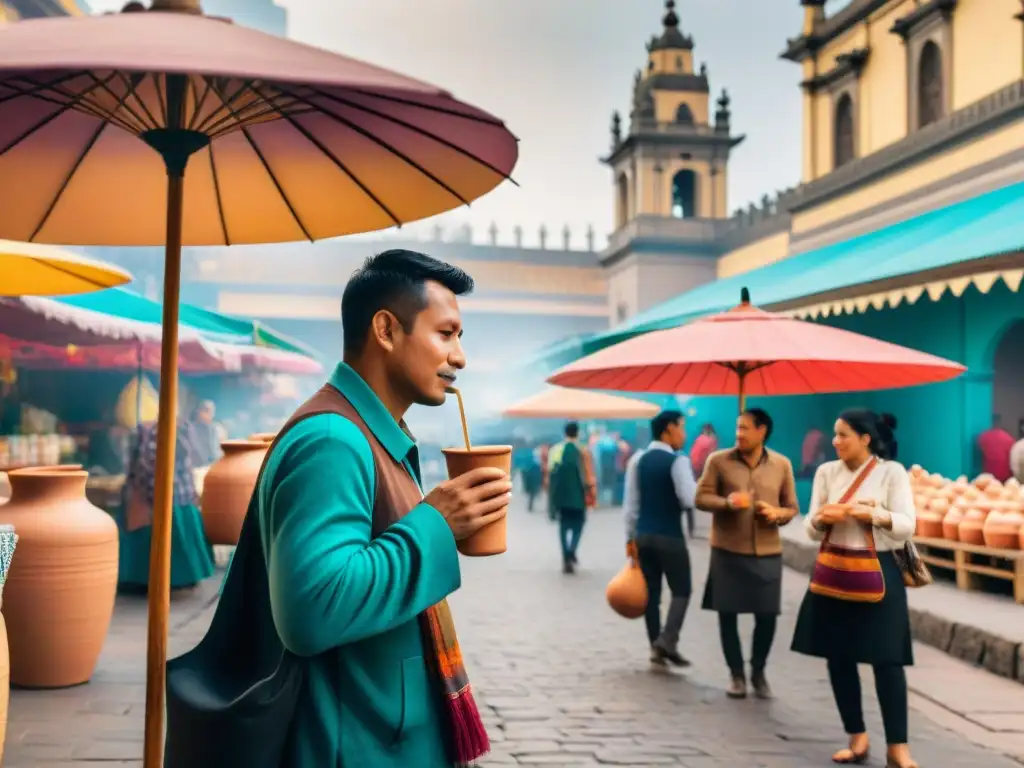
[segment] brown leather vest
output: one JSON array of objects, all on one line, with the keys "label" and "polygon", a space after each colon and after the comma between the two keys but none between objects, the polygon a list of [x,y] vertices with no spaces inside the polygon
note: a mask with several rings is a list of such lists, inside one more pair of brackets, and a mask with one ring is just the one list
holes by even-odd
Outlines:
[{"label": "brown leather vest", "polygon": [[[348,399],[337,389],[330,384],[326,384],[295,412],[278,434],[267,455],[271,454],[278,441],[292,426],[310,417],[323,414],[336,414],[350,421],[362,431],[368,442],[373,456],[375,471],[374,507],[372,511],[372,537],[376,537],[407,514],[423,500],[423,494],[416,480],[399,461],[395,461],[373,433]],[[408,434],[403,421],[399,426]]]}]

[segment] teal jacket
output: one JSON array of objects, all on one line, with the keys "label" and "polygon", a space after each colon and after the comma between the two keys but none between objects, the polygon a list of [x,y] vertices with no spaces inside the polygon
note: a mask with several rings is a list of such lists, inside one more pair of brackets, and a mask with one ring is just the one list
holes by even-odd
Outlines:
[{"label": "teal jacket", "polygon": [[[274,621],[286,649],[308,659],[308,674],[295,719],[289,768],[449,768],[442,731],[439,696],[430,682],[417,615],[458,589],[462,580],[454,538],[440,512],[423,502],[378,538],[371,540],[371,517],[376,479],[370,446],[360,429],[339,415],[317,415],[296,424],[282,438],[268,460],[258,492],[261,531],[268,572]],[[414,444],[359,375],[342,363],[329,381],[347,397],[387,452],[419,479],[418,459]]]}]

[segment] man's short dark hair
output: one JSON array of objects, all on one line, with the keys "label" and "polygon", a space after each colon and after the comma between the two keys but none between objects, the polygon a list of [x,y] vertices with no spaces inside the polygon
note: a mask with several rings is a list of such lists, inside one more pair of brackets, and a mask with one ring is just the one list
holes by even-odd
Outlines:
[{"label": "man's short dark hair", "polygon": [[659,440],[666,430],[672,425],[683,421],[683,414],[677,410],[664,410],[659,413],[651,420],[650,425],[652,439]]},{"label": "man's short dark hair", "polygon": [[344,289],[341,306],[345,354],[357,354],[362,351],[375,314],[382,310],[388,310],[396,316],[405,332],[410,333],[417,316],[426,306],[426,282],[435,281],[459,296],[470,293],[474,287],[474,281],[466,272],[459,268],[421,253],[404,249],[390,249],[369,258],[355,271]]},{"label": "man's short dark hair", "polygon": [[572,439],[576,439],[579,435],[579,423],[572,421],[566,424],[564,428],[564,433],[567,438]]},{"label": "man's short dark hair", "polygon": [[772,434],[774,425],[773,420],[769,414],[764,410],[760,408],[749,408],[744,411],[743,414],[750,417],[756,428],[765,427],[765,432],[764,442],[767,443]]}]

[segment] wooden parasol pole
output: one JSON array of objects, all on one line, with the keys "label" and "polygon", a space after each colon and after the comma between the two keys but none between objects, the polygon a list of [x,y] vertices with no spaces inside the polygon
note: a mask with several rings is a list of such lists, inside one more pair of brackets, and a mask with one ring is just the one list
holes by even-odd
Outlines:
[{"label": "wooden parasol pole", "polygon": [[163,768],[165,669],[167,656],[170,592],[171,534],[173,518],[173,487],[177,431],[178,387],[178,342],[183,185],[183,176],[168,175],[168,205],[162,317],[162,335],[157,448],[148,594],[148,632],[144,767],[149,768]]},{"label": "wooden parasol pole", "polygon": [[167,171],[167,210],[158,427],[148,598],[148,626],[144,763],[145,768],[163,768],[166,668],[169,621],[171,551],[178,399],[178,337],[185,167],[189,158],[204,141],[185,129],[185,106],[189,79],[182,75],[167,75],[166,79],[167,127],[142,136],[163,157]]}]

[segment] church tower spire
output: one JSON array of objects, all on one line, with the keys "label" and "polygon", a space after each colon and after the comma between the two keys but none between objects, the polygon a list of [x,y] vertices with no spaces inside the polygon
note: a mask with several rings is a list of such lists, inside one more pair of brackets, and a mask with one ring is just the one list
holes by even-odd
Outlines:
[{"label": "church tower spire", "polygon": [[694,38],[682,31],[676,0],[666,0],[661,34],[652,36],[647,46],[647,67],[636,73],[628,131],[618,129],[613,119],[612,153],[604,161],[614,169],[616,180],[616,225],[621,228],[638,216],[715,219],[727,217],[726,168],[730,150],[744,138],[730,136],[728,97],[714,113],[707,67],[694,68]]},{"label": "church tower spire", "polygon": [[[707,65],[694,66],[694,38],[683,31],[676,0],[666,0],[661,32],[649,38],[646,66],[636,72],[628,122],[612,116],[611,151],[602,161],[612,169],[614,186],[615,228],[601,261],[617,270],[609,282],[614,321],[619,321],[642,309],[714,277],[714,262],[705,258],[717,247],[718,222],[727,218],[727,170],[731,151],[744,137],[732,135],[730,100],[725,91],[714,108]],[[649,265],[649,254],[657,252],[662,259],[681,258],[668,278],[663,266]],[[637,295],[637,286],[657,286],[650,295]]]}]

